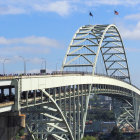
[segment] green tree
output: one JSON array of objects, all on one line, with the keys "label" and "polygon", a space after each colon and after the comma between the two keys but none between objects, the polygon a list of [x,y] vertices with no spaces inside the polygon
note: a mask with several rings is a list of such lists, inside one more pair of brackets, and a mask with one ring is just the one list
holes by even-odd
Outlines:
[{"label": "green tree", "polygon": [[82,140],[96,140],[96,138],[92,136],[88,136],[88,134],[85,138],[84,136]]},{"label": "green tree", "polygon": [[114,126],[111,132],[111,134],[114,139],[115,140],[123,140],[122,133],[117,126]]},{"label": "green tree", "polygon": [[19,136],[23,136],[25,131],[25,129],[23,127],[21,130],[20,128],[19,135]]}]

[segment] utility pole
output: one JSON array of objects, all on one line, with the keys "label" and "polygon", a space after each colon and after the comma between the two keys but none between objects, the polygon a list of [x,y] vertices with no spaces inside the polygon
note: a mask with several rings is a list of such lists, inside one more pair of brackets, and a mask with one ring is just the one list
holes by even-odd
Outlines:
[{"label": "utility pole", "polygon": [[10,59],[4,58],[2,62],[3,68],[3,75],[5,75],[5,62]]}]

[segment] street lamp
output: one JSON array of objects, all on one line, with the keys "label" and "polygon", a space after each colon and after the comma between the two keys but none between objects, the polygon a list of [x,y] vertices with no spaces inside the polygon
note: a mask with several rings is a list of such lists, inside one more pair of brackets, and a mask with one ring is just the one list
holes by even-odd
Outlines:
[{"label": "street lamp", "polygon": [[6,58],[1,58],[1,61],[3,69],[3,75],[5,75],[5,62],[10,59]]},{"label": "street lamp", "polygon": [[2,59],[3,71],[3,75],[5,75],[5,62],[10,59],[6,58],[3,58],[5,59]]},{"label": "street lamp", "polygon": [[[59,63],[58,61],[56,64],[56,73],[57,71],[57,67]],[[59,71],[59,70],[58,69],[58,71]]]},{"label": "street lamp", "polygon": [[26,74],[26,63],[27,59],[26,59],[22,56],[18,56],[23,60],[24,68],[24,74]]},{"label": "street lamp", "polygon": [[[61,59],[58,59],[57,63],[56,61],[56,72],[57,70],[60,71],[60,68],[59,68],[61,64],[60,65]],[[63,64],[62,63],[62,65],[63,65]]]}]

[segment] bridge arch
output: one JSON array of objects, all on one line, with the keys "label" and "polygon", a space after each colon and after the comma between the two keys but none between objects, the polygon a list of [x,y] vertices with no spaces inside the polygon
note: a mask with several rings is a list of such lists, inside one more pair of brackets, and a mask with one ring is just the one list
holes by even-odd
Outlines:
[{"label": "bridge arch", "polygon": [[[70,44],[63,62],[62,71],[73,71],[71,72],[55,72],[50,75],[44,75],[22,76],[13,79],[10,85],[15,86],[15,104],[11,108],[15,111],[20,111],[26,114],[26,125],[29,132],[33,139],[37,138],[46,139],[50,139],[49,135],[59,140],[80,140],[83,136],[84,132],[89,100],[91,93],[96,93],[94,94],[109,96],[113,98],[113,107],[116,118],[116,122],[120,129],[130,126],[133,130],[137,130],[139,126],[139,112],[140,101],[139,103],[140,90],[138,89],[130,83],[130,76],[124,46],[121,37],[117,28],[115,25],[111,24],[112,25],[87,25],[80,27],[74,35]],[[100,52],[104,63],[105,71],[108,76],[96,75],[95,70],[99,56]],[[79,72],[72,72],[78,69]],[[118,80],[122,79],[126,81]]]},{"label": "bridge arch", "polygon": [[62,67],[62,71],[85,71],[92,72],[93,76],[95,73],[95,69],[97,65],[97,61],[99,56],[100,51],[103,59],[106,74],[110,76],[116,76],[120,79],[122,79],[130,83],[131,83],[130,78],[129,70],[125,51],[122,39],[119,32],[117,28],[114,24],[109,24],[111,25],[86,25],[79,28],[74,35],[71,41],[64,59]]}]

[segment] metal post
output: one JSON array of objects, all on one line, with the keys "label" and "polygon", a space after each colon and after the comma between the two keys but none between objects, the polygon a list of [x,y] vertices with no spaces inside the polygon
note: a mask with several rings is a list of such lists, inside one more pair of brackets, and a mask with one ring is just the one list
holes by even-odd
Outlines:
[{"label": "metal post", "polygon": [[61,87],[59,87],[59,106],[61,109]]},{"label": "metal post", "polygon": [[2,101],[4,98],[4,89],[2,87],[1,91]]},{"label": "metal post", "polygon": [[134,93],[132,93],[133,97],[133,102],[135,115],[135,129],[138,130],[138,127],[139,123],[138,125],[139,119],[139,110],[140,112],[139,107],[140,103],[138,99],[139,97],[139,95],[137,95]]},{"label": "metal post", "polygon": [[71,86],[69,86],[69,125],[71,129]]},{"label": "metal post", "polygon": [[45,61],[45,71],[46,69],[46,59]]},{"label": "metal post", "polygon": [[[84,105],[83,98],[83,85],[81,85],[81,95],[82,93],[81,98],[81,118],[85,117],[84,116],[84,110],[83,103]],[[83,121],[81,121],[81,129],[82,133],[81,137],[82,137],[84,133],[84,129],[82,128],[84,128]]]},{"label": "metal post", "polygon": [[56,72],[57,70],[57,62],[56,64]]},{"label": "metal post", "polygon": [[83,132],[85,128],[85,126],[86,118],[88,109],[89,99],[90,94],[91,90],[91,86],[93,85],[86,85],[85,94],[86,92],[85,99],[85,110],[83,118]]},{"label": "metal post", "polygon": [[54,93],[53,97],[54,95],[54,99],[56,102],[56,88],[53,89],[53,95]]},{"label": "metal post", "polygon": [[28,95],[29,91],[26,91],[26,106],[28,106]]},{"label": "metal post", "polygon": [[74,140],[76,140],[76,118],[75,105],[75,86],[73,84],[73,134]]},{"label": "metal post", "polygon": [[33,91],[34,97],[34,104],[36,104],[36,90]]},{"label": "metal post", "polygon": [[3,64],[3,75],[5,75],[5,70],[4,61]]},{"label": "metal post", "polygon": [[12,100],[10,99],[12,95],[12,89],[13,88],[9,87],[9,99]]},{"label": "metal post", "polygon": [[64,114],[66,118],[66,87],[64,85]]},{"label": "metal post", "polygon": [[41,91],[40,90],[41,94],[41,103],[43,103],[43,92]]},{"label": "metal post", "polygon": [[78,140],[80,140],[81,139],[80,134],[80,121],[81,123],[80,116],[80,107],[81,107],[80,103],[80,99],[79,95],[80,97],[79,92],[79,85],[77,85],[78,98],[77,105],[77,114],[78,118],[77,116],[78,122]]},{"label": "metal post", "polygon": [[24,74],[26,74],[26,61],[24,59]]},{"label": "metal post", "polygon": [[5,75],[5,62],[10,59],[4,58],[2,63],[3,65],[3,75]]}]

